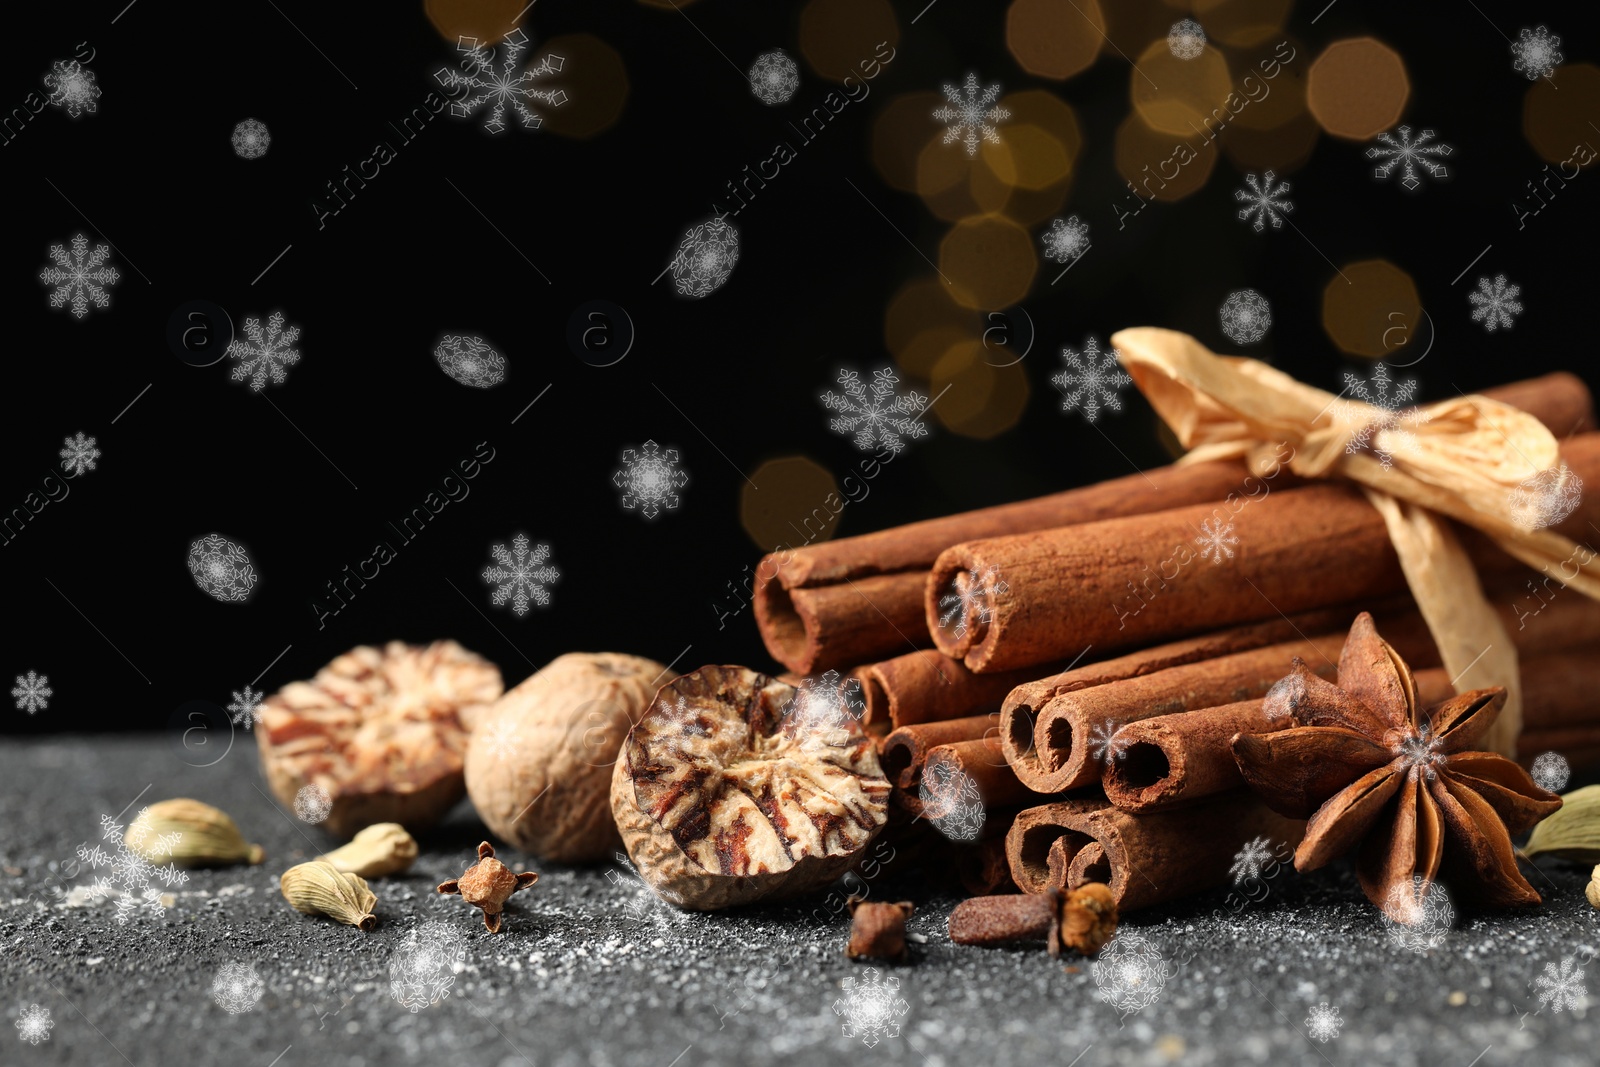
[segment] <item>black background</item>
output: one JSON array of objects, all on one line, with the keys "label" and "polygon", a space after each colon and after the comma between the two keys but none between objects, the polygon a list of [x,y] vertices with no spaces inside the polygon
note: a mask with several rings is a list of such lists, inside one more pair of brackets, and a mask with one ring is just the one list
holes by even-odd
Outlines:
[{"label": "black background", "polygon": [[[1591,340],[1595,179],[1585,172],[1520,233],[1511,204],[1544,166],[1520,132],[1527,81],[1512,71],[1505,34],[1538,20],[1513,4],[1382,6],[1301,4],[1288,24],[1306,63],[1331,40],[1370,31],[1402,52],[1413,84],[1405,119],[1454,145],[1451,180],[1412,196],[1372,179],[1361,146],[1324,137],[1291,180],[1298,228],[1256,234],[1236,218],[1239,171],[1222,159],[1204,191],[1174,205],[1156,204],[1120,234],[1112,205],[1124,200],[1110,139],[1128,109],[1129,63],[1107,49],[1091,70],[1062,84],[1029,77],[1004,50],[1004,5],[950,1],[901,4],[895,60],[739,217],[743,253],[728,285],[702,301],[677,299],[660,274],[682,233],[746,164],[756,164],[831,87],[805,65],[794,101],[771,109],[752,99],[740,70],[774,46],[798,57],[798,5],[705,0],[677,12],[632,3],[540,1],[522,22],[536,45],[559,33],[594,33],[620,52],[632,87],[619,122],[587,141],[512,129],[496,138],[445,114],[405,146],[388,129],[436,87],[431,73],[456,59],[420,5],[114,3],[11,10],[0,106],[19,106],[50,66],[88,40],[102,96],[97,114],[74,121],[48,107],[0,150],[12,198],[3,247],[9,352],[0,504],[9,513],[55,469],[63,436],[94,435],[103,457],[0,552],[9,629],[0,676],[42,672],[56,693],[44,712],[0,711],[3,731],[160,730],[185,700],[223,703],[281,655],[256,685],[269,693],[358,643],[452,637],[500,664],[510,685],[564,650],[624,650],[691,668],[713,661],[770,667],[748,609],[719,628],[717,605],[760,553],[738,521],[743,478],[770,457],[806,454],[842,477],[860,457],[816,399],[842,366],[884,366],[883,310],[904,281],[932,273],[924,258],[949,229],[915,197],[889,189],[870,163],[871,122],[891,98],[976,72],[1009,91],[1048,87],[1076,109],[1086,141],[1066,208],[1091,223],[1094,249],[1059,286],[1045,263],[1025,305],[1039,332],[1025,365],[1033,395],[1018,427],[987,443],[936,429],[880,475],[866,501],[845,508],[840,535],[1056,490],[1166,461],[1151,412],[1137,397],[1095,426],[1061,412],[1052,386],[1060,345],[1146,323],[1184,329],[1224,352],[1215,309],[1229,290],[1253,286],[1273,303],[1274,329],[1255,354],[1316,385],[1337,390],[1341,371],[1371,365],[1342,357],[1319,326],[1320,298],[1336,264],[1381,255],[1413,276],[1437,333],[1426,361],[1411,369],[1426,400],[1561,368],[1598,385]],[[230,361],[198,369],[177,359],[164,338],[172,310],[196,298],[226,307],[236,326],[279,308],[302,329],[301,362],[262,395],[228,379]],[[48,247],[78,232],[116,245],[112,306],[80,321],[50,307],[38,278]],[[549,607],[520,618],[487,603],[488,546],[521,531],[550,544],[562,574]],[[611,479],[622,451],[649,439],[679,450],[690,478],[679,508],[650,523],[620,508]],[[197,589],[184,564],[190,542],[215,531],[247,546],[262,579],[248,604],[222,604]],[[623,306],[638,330],[631,353],[611,368],[587,366],[565,340],[573,309],[596,298]],[[465,389],[441,374],[430,354],[444,332],[480,333],[510,360],[509,381],[492,391]],[[402,546],[385,525],[420,503],[483,440],[496,457],[412,544]],[[1468,319],[1467,290],[1481,273],[1520,283],[1526,311],[1512,331],[1487,334]],[[399,555],[321,630],[311,601],[383,538]],[[385,139],[398,156],[320,231],[312,201]],[[228,134],[247,115],[269,125],[272,147],[262,160],[237,159]],[[1553,12],[1569,64],[1595,58],[1576,11]],[[1450,283],[1488,243],[1494,246],[1456,286]]]}]

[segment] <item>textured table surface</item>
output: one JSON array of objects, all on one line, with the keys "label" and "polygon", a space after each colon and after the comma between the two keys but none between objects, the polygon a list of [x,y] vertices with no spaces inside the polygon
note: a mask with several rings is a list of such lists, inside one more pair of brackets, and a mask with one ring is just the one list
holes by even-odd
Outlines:
[{"label": "textured table surface", "polygon": [[[484,832],[467,803],[422,843],[422,856],[406,875],[374,882],[382,923],[372,934],[292,912],[277,892],[277,874],[333,844],[268,798],[247,736],[215,767],[189,767],[165,737],[9,741],[0,747],[0,988],[8,1020],[35,1003],[50,1012],[49,1040],[30,1045],[8,1028],[0,1037],[0,1063],[370,1067],[393,1062],[552,1067],[661,1067],[768,1062],[1046,1065],[1268,1063],[1453,1065],[1594,1064],[1600,1056],[1600,1009],[1541,1006],[1535,979],[1563,961],[1600,998],[1592,957],[1600,950],[1600,914],[1583,899],[1583,872],[1551,862],[1532,876],[1547,902],[1527,915],[1461,914],[1441,946],[1421,955],[1390,943],[1347,866],[1306,876],[1280,872],[1235,909],[1221,890],[1131,918],[1122,929],[1142,933],[1163,957],[1155,1002],[1125,1016],[1101,999],[1088,961],[1052,961],[1044,952],[952,946],[944,931],[953,896],[932,895],[912,880],[870,888],[875,897],[916,901],[910,931],[923,938],[908,965],[869,972],[841,955],[848,920],[815,902],[722,915],[684,915],[647,903],[631,873],[526,864],[542,872],[538,886],[515,897],[502,934],[490,937],[460,898],[438,896],[432,887],[462,870]],[[170,908],[119,924],[110,903],[73,905],[92,874],[67,867],[81,843],[100,840],[100,818],[171,796],[191,796],[224,808],[268,854],[262,866],[193,872]],[[391,995],[390,964],[409,933],[432,919],[454,924],[466,946],[445,996],[414,1014]],[[264,989],[250,1010],[230,1014],[211,994],[215,974],[228,962],[252,963]],[[1323,1001],[1339,1009],[1343,1029],[1325,1044],[1308,1037],[1307,1013]],[[887,1018],[869,1016],[874,1003],[888,1003]],[[857,1036],[842,1032],[854,1012]]]}]

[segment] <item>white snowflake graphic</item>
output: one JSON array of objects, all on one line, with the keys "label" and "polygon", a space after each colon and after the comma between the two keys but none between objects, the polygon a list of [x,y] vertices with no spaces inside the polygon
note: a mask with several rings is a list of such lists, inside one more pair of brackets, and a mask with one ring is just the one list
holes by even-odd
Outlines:
[{"label": "white snowflake graphic", "polygon": [[1581,1011],[1586,1005],[1586,992],[1583,971],[1574,957],[1565,957],[1560,964],[1546,963],[1543,974],[1535,979],[1533,987],[1541,1006],[1555,1012],[1566,1010]]},{"label": "white snowflake graphic", "polygon": [[1122,724],[1112,721],[1102,721],[1095,726],[1091,733],[1089,748],[1092,758],[1103,764],[1111,760],[1120,760],[1125,756],[1128,745],[1127,739],[1119,737],[1118,733]]},{"label": "white snowflake graphic", "polygon": [[48,252],[55,265],[42,268],[38,277],[43,284],[55,287],[50,295],[49,306],[60,309],[71,302],[71,314],[80,320],[87,315],[90,305],[101,309],[109,307],[110,297],[103,287],[115,285],[121,278],[116,268],[105,265],[110,253],[109,246],[96,244],[91,254],[86,235],[79,233],[71,237],[71,253],[61,244],[53,244]]},{"label": "white snowflake graphic", "polygon": [[924,771],[919,791],[924,814],[942,834],[953,841],[968,842],[977,840],[986,823],[986,812],[981,793],[972,777],[961,770],[945,764],[937,764]]},{"label": "white snowflake graphic", "polygon": [[1049,229],[1042,238],[1045,249],[1045,258],[1060,263],[1069,263],[1081,257],[1090,248],[1089,225],[1075,214],[1064,219],[1058,218],[1052,220]]},{"label": "white snowflake graphic", "polygon": [[240,1014],[251,1011],[259,1001],[264,991],[264,983],[256,972],[254,964],[247,962],[227,962],[221,966],[214,977],[211,989],[213,1000],[229,1014]]},{"label": "white snowflake graphic", "polygon": [[947,125],[942,144],[948,145],[960,140],[964,143],[968,156],[976,155],[981,139],[997,145],[1002,142],[995,127],[1011,117],[1009,110],[996,106],[1001,87],[997,83],[981,89],[976,72],[969,72],[962,88],[946,82],[941,88],[949,104],[937,108],[931,116],[937,121]]},{"label": "white snowflake graphic", "polygon": [[764,104],[775,106],[788,102],[793,96],[799,86],[799,70],[796,62],[780,48],[760,55],[749,70],[748,77],[753,95]]},{"label": "white snowflake graphic", "polygon": [[494,587],[490,602],[498,607],[511,600],[513,613],[520,617],[528,613],[530,602],[546,607],[551,602],[547,586],[560,578],[559,568],[545,565],[551,551],[550,546],[543,543],[531,546],[525,534],[517,533],[509,549],[503,544],[491,545],[491,555],[494,562],[482,572],[483,581]]},{"label": "white snowflake graphic", "polygon": [[1520,294],[1520,286],[1508,283],[1505,274],[1497,274],[1492,282],[1486,277],[1479,277],[1476,290],[1467,295],[1474,308],[1470,316],[1473,321],[1481,322],[1486,332],[1493,332],[1498,328],[1512,329],[1514,318],[1524,312],[1523,304],[1517,299]]},{"label": "white snowflake graphic", "polygon": [[1235,554],[1233,546],[1240,544],[1240,539],[1234,534],[1235,524],[1231,521],[1224,523],[1219,519],[1213,518],[1204,521],[1201,525],[1199,535],[1195,537],[1193,543],[1200,548],[1200,558],[1207,558],[1215,565],[1220,565],[1224,559],[1232,559]]},{"label": "white snowflake graphic", "polygon": [[501,762],[514,759],[518,756],[522,740],[520,736],[509,722],[503,719],[495,719],[481,730],[482,741],[477,741],[481,734],[476,730],[473,735],[475,744],[481,744],[483,748],[494,761]]},{"label": "white snowflake graphic", "polygon": [[1559,49],[1561,38],[1551,34],[1547,27],[1541,25],[1534,29],[1522,28],[1517,39],[1510,47],[1514,58],[1513,69],[1531,81],[1550,77],[1556,68],[1564,62],[1564,55]]},{"label": "white snowflake graphic", "polygon": [[391,996],[414,1014],[447,998],[457,973],[464,969],[467,955],[467,941],[453,925],[432,920],[408,932],[403,942],[390,957],[389,969]]},{"label": "white snowflake graphic", "polygon": [[1448,178],[1448,169],[1436,160],[1450,155],[1453,149],[1450,145],[1434,141],[1436,131],[1424,128],[1413,140],[1411,127],[1402,124],[1394,132],[1395,136],[1388,133],[1380,134],[1377,139],[1380,143],[1369,148],[1365,154],[1369,159],[1382,160],[1374,171],[1375,179],[1386,179],[1399,170],[1400,174],[1399,184],[1409,192],[1416,192],[1423,184],[1420,172],[1424,172],[1436,180]]},{"label": "white snowflake graphic", "polygon": [[93,114],[97,112],[97,102],[102,94],[96,83],[96,76],[74,59],[53,61],[51,70],[43,78],[44,85],[51,90],[48,102],[66,111],[69,117],[76,119],[84,113]]},{"label": "white snowflake graphic", "polygon": [[255,721],[255,714],[263,699],[263,694],[247,685],[243,691],[231,691],[232,701],[227,706],[231,722],[247,730],[252,728]]},{"label": "white snowflake graphic", "polygon": [[887,367],[874,372],[870,388],[854,370],[839,370],[837,381],[844,393],[825,392],[820,399],[827,409],[843,413],[828,422],[831,431],[843,435],[854,434],[853,442],[858,449],[867,451],[877,447],[898,455],[906,446],[902,436],[914,439],[927,435],[928,429],[919,419],[930,402],[914,390],[897,396],[898,376]]},{"label": "white snowflake graphic", "polygon": [[229,358],[240,360],[241,364],[232,371],[231,378],[236,381],[250,380],[250,388],[258,392],[270,381],[278,385],[286,380],[286,368],[300,361],[300,353],[292,347],[299,340],[300,330],[298,326],[283,330],[285,318],[281,311],[274,311],[269,318],[264,332],[259,318],[247,317],[243,329],[246,339],[235,338],[224,354]]},{"label": "white snowflake graphic", "polygon": [[1284,215],[1291,214],[1295,206],[1286,198],[1291,185],[1286,182],[1276,182],[1275,171],[1265,170],[1259,178],[1253,173],[1247,173],[1244,178],[1249,189],[1237,189],[1234,194],[1236,200],[1247,205],[1238,212],[1239,220],[1252,221],[1252,229],[1258,233],[1263,232],[1268,221],[1274,229],[1281,229]]},{"label": "white snowflake graphic", "polygon": [[1237,887],[1252,878],[1260,879],[1263,867],[1272,859],[1271,852],[1272,843],[1266,836],[1258,836],[1242,846],[1235,855],[1229,873]]},{"label": "white snowflake graphic", "polygon": [[816,677],[803,679],[784,710],[785,726],[789,733],[825,744],[833,731],[844,728],[846,720],[861,721],[866,708],[860,681],[854,678],[842,678],[837,670],[830,670]]},{"label": "white snowflake graphic", "polygon": [[506,360],[479,336],[445,335],[437,344],[433,354],[437,362],[447,375],[462,384],[476,388],[491,388],[506,380]]},{"label": "white snowflake graphic", "polygon": [[1390,889],[1380,911],[1391,944],[1415,952],[1424,953],[1443,944],[1455,918],[1454,907],[1442,884],[1428,882],[1419,875],[1408,882],[1397,883]]},{"label": "white snowflake graphic", "polygon": [[1166,39],[1170,53],[1175,57],[1184,60],[1191,60],[1197,58],[1203,53],[1207,38],[1200,23],[1192,19],[1184,19],[1172,24]]},{"label": "white snowflake graphic", "polygon": [[1063,393],[1062,412],[1080,411],[1091,424],[1098,420],[1102,406],[1112,411],[1122,410],[1120,391],[1133,381],[1120,367],[1120,352],[1114,348],[1104,353],[1100,351],[1098,339],[1091,335],[1087,337],[1082,353],[1064,345],[1061,354],[1068,366],[1050,379]]},{"label": "white snowflake graphic", "polygon": [[677,491],[687,485],[688,474],[679,467],[680,459],[677,449],[661,450],[656,442],[648,440],[638,449],[625,449],[622,454],[622,467],[613,473],[613,484],[623,491],[621,506],[627,510],[639,510],[645,519],[654,519],[661,509],[675,510],[682,502]]},{"label": "white snowflake graphic", "polygon": [[620,906],[632,919],[649,920],[656,926],[662,928],[682,927],[692,922],[691,913],[685,913],[668,904],[657,895],[637,872],[628,857],[620,852],[614,852],[612,856],[621,869],[607,869],[604,873],[607,880],[625,894]]},{"label": "white snowflake graphic", "polygon": [[63,470],[77,476],[96,468],[95,460],[102,454],[95,446],[97,440],[93,437],[86,437],[81,431],[73,437],[64,438],[64,446],[58,454],[62,461]]},{"label": "white snowflake graphic", "polygon": [[25,710],[31,715],[47,708],[53,689],[48,686],[48,676],[37,674],[31,670],[25,675],[16,675],[16,686],[10,691],[18,710]]},{"label": "white snowflake graphic", "polygon": [[555,55],[546,56],[538,65],[518,72],[521,54],[530,44],[528,36],[519,28],[506,35],[501,42],[501,62],[496,70],[494,48],[481,46],[476,37],[460,36],[457,50],[465,55],[472,72],[465,73],[445,67],[435,73],[434,78],[447,89],[463,86],[474,92],[451,106],[452,116],[466,118],[490,104],[483,129],[492,134],[499,134],[508,127],[505,121],[507,108],[515,112],[524,129],[536,130],[544,120],[529,105],[535,101],[557,108],[567,102],[566,91],[534,89],[533,84],[543,76],[561,71],[565,59]]},{"label": "white snowflake graphic", "polygon": [[188,553],[188,567],[198,587],[203,591],[222,602],[239,602],[248,598],[258,579],[251,560],[243,548],[220,535],[214,533],[193,542]]},{"label": "white snowflake graphic", "polygon": [[1322,1002],[1311,1009],[1304,1023],[1308,1036],[1322,1044],[1337,1038],[1344,1022],[1337,1007]]},{"label": "white snowflake graphic", "polygon": [[1252,289],[1242,289],[1231,292],[1218,310],[1222,333],[1236,344],[1253,344],[1263,339],[1270,328],[1272,321],[1270,306],[1267,300],[1258,292]]},{"label": "white snowflake graphic", "polygon": [[1544,752],[1531,761],[1530,775],[1537,786],[1550,792],[1559,793],[1567,784],[1570,778],[1571,770],[1569,763],[1562,755],[1556,752]]},{"label": "white snowflake graphic", "polygon": [[189,874],[170,862],[158,867],[154,860],[170,856],[183,836],[179,832],[151,838],[147,808],[143,808],[126,830],[110,816],[101,816],[102,839],[116,851],[112,854],[99,845],[80,844],[76,852],[78,860],[98,872],[103,866],[109,869],[109,877],[97,876],[88,890],[91,898],[97,900],[113,899],[118,924],[127,924],[142,908],[159,915],[164,907],[160,891],[149,883],[157,878],[167,887],[186,884]]},{"label": "white snowflake graphic", "polygon": [[[1401,408],[1415,401],[1418,384],[1415,379],[1403,379],[1397,383],[1390,378],[1387,366],[1379,362],[1368,380],[1347,371],[1343,376],[1344,388],[1342,396],[1349,395],[1355,401],[1335,400],[1332,411],[1335,420],[1342,425],[1357,427],[1345,447],[1348,455],[1370,449],[1378,458],[1384,469],[1390,469],[1395,454],[1414,452],[1420,445],[1411,428],[1425,424],[1429,416],[1415,407]],[[1379,409],[1375,418],[1373,408]]]},{"label": "white snowflake graphic", "polygon": [[1508,492],[1508,508],[1514,522],[1525,531],[1531,531],[1555,525],[1567,518],[1578,506],[1582,498],[1583,484],[1581,478],[1563,463],[1555,467],[1549,468],[1520,483]]},{"label": "white snowflake graphic", "polygon": [[301,821],[312,824],[323,823],[331,813],[332,799],[327,789],[318,784],[310,783],[303,786],[297,791],[294,802],[295,814]]},{"label": "white snowflake graphic", "polygon": [[992,620],[995,601],[1010,593],[1009,586],[1000,578],[999,569],[991,564],[975,574],[964,572],[956,577],[956,590],[946,594],[939,599],[941,627],[949,629],[951,622],[955,622],[953,633],[957,639],[964,638],[971,624],[988,625]]},{"label": "white snowflake graphic", "polygon": [[676,290],[681,295],[694,298],[704,297],[720,288],[727,282],[738,260],[740,249],[739,231],[730,221],[720,217],[711,219],[690,228],[681,240],[670,265]]},{"label": "white snowflake graphic", "polygon": [[50,1032],[54,1025],[49,1009],[35,1003],[28,1006],[20,1013],[14,1024],[19,1033],[19,1039],[35,1046],[50,1039]]},{"label": "white snowflake graphic", "polygon": [[842,1032],[846,1038],[859,1037],[868,1048],[873,1047],[884,1037],[896,1038],[900,1035],[901,1020],[909,1010],[909,1004],[898,996],[899,978],[882,978],[876,968],[868,967],[857,977],[845,977],[841,983],[843,994],[832,1006],[834,1013],[843,1019]]},{"label": "white snowflake graphic", "polygon": [[259,158],[267,152],[271,139],[267,126],[255,118],[247,118],[237,123],[232,132],[231,143],[236,155],[246,160]]},{"label": "white snowflake graphic", "polygon": [[1100,999],[1111,1005],[1123,1016],[1139,1011],[1151,1005],[1159,998],[1168,975],[1164,958],[1155,944],[1142,935],[1130,930],[1120,930],[1101,950],[1091,969]]}]

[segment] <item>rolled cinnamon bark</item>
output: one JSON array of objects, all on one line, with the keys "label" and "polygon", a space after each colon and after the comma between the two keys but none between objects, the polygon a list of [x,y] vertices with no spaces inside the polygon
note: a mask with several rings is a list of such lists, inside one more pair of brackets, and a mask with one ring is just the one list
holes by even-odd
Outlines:
[{"label": "rolled cinnamon bark", "polygon": [[[1245,622],[1347,601],[1382,598],[1406,587],[1382,517],[1356,488],[1325,483],[1272,493],[1241,506],[1223,528],[1210,506],[1202,505],[966,543],[943,552],[931,571],[925,601],[928,624],[938,647],[976,673],[1008,671],[1080,654],[1089,647],[1108,651],[1176,637],[1214,626]],[[1570,438],[1561,448],[1562,459],[1586,483],[1600,481],[1600,433]],[[1581,538],[1600,517],[1600,494],[1591,494],[1557,530]],[[969,590],[959,622],[940,627],[940,605],[957,588]],[[1480,567],[1512,568],[1511,558],[1488,546],[1472,555]],[[1213,544],[1207,537],[1222,534],[1233,539]]]},{"label": "rolled cinnamon bark", "polygon": [[982,896],[1018,892],[1012,879],[1006,853],[1006,841],[1003,833],[960,849],[956,858],[956,870],[961,885],[971,896]]},{"label": "rolled cinnamon bark", "polygon": [[[881,748],[879,758],[884,775],[895,788],[914,792],[918,787],[925,762],[932,750],[938,746],[978,740],[996,733],[1000,717],[995,713],[985,715],[912,725],[892,731]],[[1003,765],[1004,757],[1002,752],[997,758]]]},{"label": "rolled cinnamon bark", "polygon": [[1042,671],[1033,668],[1009,673],[978,675],[934,649],[926,649],[857,668],[853,675],[861,682],[865,703],[864,724],[890,723],[894,729],[909,725],[958,718],[995,711],[1013,688],[1037,677]]},{"label": "rolled cinnamon bark", "polygon": [[1238,849],[1259,836],[1294,847],[1303,835],[1305,823],[1278,816],[1247,791],[1237,791],[1189,807],[1142,816],[1131,815],[1100,801],[1072,801],[1041,806],[1020,812],[1006,840],[1013,880],[1025,892],[1041,892],[1050,887],[1050,861],[1066,866],[1068,889],[1094,880],[1107,884],[1121,914],[1226,884]]},{"label": "rolled cinnamon bark", "polygon": [[1017,806],[1040,803],[1044,798],[1023,785],[1006,762],[997,737],[990,734],[979,739],[937,746],[928,751],[921,773],[939,782],[971,780],[976,787],[986,807]]},{"label": "rolled cinnamon bark", "polygon": [[1176,667],[1059,696],[1045,704],[1036,718],[1034,758],[1028,766],[1012,765],[1021,782],[1035,792],[1048,794],[1083,787],[1099,780],[1103,762],[1116,756],[1115,734],[1130,722],[1263,696],[1270,687],[1289,672],[1297,656],[1322,675],[1332,678],[1346,634],[1339,631]]},{"label": "rolled cinnamon bark", "polygon": [[[752,602],[763,639],[774,659],[803,674],[894,656],[931,643],[922,620],[924,588],[928,570],[941,551],[961,542],[1151,511],[1206,501],[1225,501],[1229,494],[1258,494],[1265,483],[1239,464],[1219,462],[1165,467],[1036,499],[919,522],[878,532],[768,554],[757,568]],[[1592,402],[1586,386],[1572,374],[1558,373],[1484,390],[1484,394],[1517,406],[1545,422],[1559,436],[1593,426]],[[1270,487],[1282,489],[1298,481],[1288,470],[1273,475]]]}]

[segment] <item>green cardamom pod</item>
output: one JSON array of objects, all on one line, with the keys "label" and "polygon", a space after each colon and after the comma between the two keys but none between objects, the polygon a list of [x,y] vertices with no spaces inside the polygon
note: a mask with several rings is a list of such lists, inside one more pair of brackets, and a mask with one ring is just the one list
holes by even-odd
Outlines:
[{"label": "green cardamom pod", "polygon": [[180,867],[226,866],[241,863],[260,864],[265,852],[259,845],[247,843],[234,821],[221,810],[193,799],[177,798],[156,803],[142,809],[127,830],[124,839],[129,848],[146,859],[158,863],[170,862]]},{"label": "green cardamom pod", "polygon": [[378,922],[373,910],[378,899],[360,876],[339,871],[331,864],[321,860],[314,860],[289,868],[280,878],[280,889],[287,902],[298,911],[308,914],[322,915],[367,931],[373,930]]},{"label": "green cardamom pod", "polygon": [[1600,863],[1600,785],[1590,785],[1562,796],[1563,806],[1540,822],[1534,829],[1521,854],[1529,858],[1543,854],[1587,864]]},{"label": "green cardamom pod", "polygon": [[418,846],[415,840],[399,823],[379,823],[367,827],[357,833],[349,843],[318,858],[341,871],[369,878],[395,874],[407,869],[418,855]]}]

